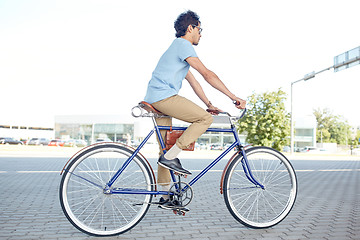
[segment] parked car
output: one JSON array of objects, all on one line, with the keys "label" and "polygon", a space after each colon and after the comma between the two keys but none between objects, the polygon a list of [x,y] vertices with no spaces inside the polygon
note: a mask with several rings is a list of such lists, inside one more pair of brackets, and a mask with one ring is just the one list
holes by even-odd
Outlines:
[{"label": "parked car", "polygon": [[64,144],[65,147],[82,147],[87,146],[87,142],[84,140],[77,139],[77,140],[72,139],[67,141]]},{"label": "parked car", "polygon": [[210,146],[210,150],[221,150],[224,148],[219,144],[211,144]]},{"label": "parked car", "polygon": [[64,146],[64,141],[57,139],[53,139],[55,140],[51,140],[48,145],[49,146]]},{"label": "parked car", "polygon": [[16,140],[14,138],[4,137],[6,138],[1,138],[0,140],[0,144],[4,144],[19,145],[23,145],[23,142]]},{"label": "parked car", "polygon": [[320,149],[315,147],[305,147],[305,148],[301,150],[301,152],[310,153],[318,153],[326,151],[324,149]]},{"label": "parked car", "polygon": [[202,150],[205,149],[206,151],[207,147],[206,144],[202,143],[200,143],[196,142],[195,144],[195,148],[198,149]]},{"label": "parked car", "polygon": [[283,148],[283,152],[290,152],[291,151],[291,147],[289,146],[284,146]]},{"label": "parked car", "polygon": [[360,148],[354,148],[356,149],[349,150],[349,153],[353,155],[360,155]]},{"label": "parked car", "polygon": [[301,152],[303,149],[299,147],[294,147],[294,152]]},{"label": "parked car", "polygon": [[27,145],[34,145],[47,146],[49,144],[50,140],[45,138],[31,138],[27,143]]},{"label": "parked car", "polygon": [[[233,144],[227,143],[229,144],[225,144],[223,149],[227,149]],[[235,147],[232,149],[235,151],[237,151],[237,148]]]},{"label": "parked car", "polygon": [[96,143],[105,142],[111,142],[113,141],[108,138],[102,139],[104,138],[98,138],[97,140],[96,138]]},{"label": "parked car", "polygon": [[140,142],[136,140],[131,140],[130,146],[135,147],[135,148],[139,146],[140,144]]}]

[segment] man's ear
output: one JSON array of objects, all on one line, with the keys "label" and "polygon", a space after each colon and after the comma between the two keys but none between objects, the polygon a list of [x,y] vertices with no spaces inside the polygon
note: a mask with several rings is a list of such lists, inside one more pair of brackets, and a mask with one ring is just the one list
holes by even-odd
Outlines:
[{"label": "man's ear", "polygon": [[187,31],[190,33],[191,33],[193,29],[192,25],[188,25]]}]

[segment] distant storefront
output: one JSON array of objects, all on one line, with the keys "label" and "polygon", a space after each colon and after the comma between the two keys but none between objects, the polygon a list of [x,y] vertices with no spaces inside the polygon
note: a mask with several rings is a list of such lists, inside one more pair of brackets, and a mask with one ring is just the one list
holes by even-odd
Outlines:
[{"label": "distant storefront", "polygon": [[13,138],[17,140],[24,140],[24,141],[28,140],[32,138],[45,138],[50,139],[54,138],[54,129],[50,127],[41,127],[34,125],[29,126],[25,124],[17,125],[4,124],[0,124],[0,137],[9,137]]},{"label": "distant storefront", "polygon": [[295,127],[294,142],[295,148],[314,147],[316,147],[316,128],[317,124],[316,119],[313,115],[309,115],[301,118],[297,118],[295,121],[294,129]]},{"label": "distant storefront", "polygon": [[115,115],[64,115],[60,116],[55,116],[55,137],[61,139],[78,139],[85,140],[89,144],[99,141],[110,141],[128,143],[130,142],[132,137],[134,134],[134,125],[133,120],[125,116]]}]

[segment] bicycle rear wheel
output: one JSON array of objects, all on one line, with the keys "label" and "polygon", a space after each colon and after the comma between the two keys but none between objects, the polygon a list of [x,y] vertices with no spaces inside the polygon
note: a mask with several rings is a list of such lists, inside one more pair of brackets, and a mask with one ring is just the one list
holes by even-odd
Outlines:
[{"label": "bicycle rear wheel", "polygon": [[235,219],[245,225],[252,228],[267,228],[275,225],[282,221],[289,213],[294,205],[297,193],[297,181],[294,169],[286,157],[279,152],[273,149],[265,147],[255,147],[245,150],[246,154],[251,171],[254,177],[260,184],[264,185],[264,189],[257,186],[249,180],[245,173],[243,165],[244,161],[243,156],[239,155],[235,158],[226,171],[223,184],[224,188],[224,198],[227,208]]},{"label": "bicycle rear wheel", "polygon": [[[133,153],[133,151],[123,146],[116,144],[100,144],[86,149],[72,160],[63,175],[60,186],[60,201],[62,209],[70,222],[78,229],[90,235],[99,236],[111,236],[120,234],[129,230],[142,220],[148,210],[152,197],[151,195],[139,194],[108,194],[104,192],[104,188],[111,178],[124,163]],[[111,188],[141,189],[151,191],[153,190],[153,179],[148,167],[138,155],[134,158],[115,182]]]}]

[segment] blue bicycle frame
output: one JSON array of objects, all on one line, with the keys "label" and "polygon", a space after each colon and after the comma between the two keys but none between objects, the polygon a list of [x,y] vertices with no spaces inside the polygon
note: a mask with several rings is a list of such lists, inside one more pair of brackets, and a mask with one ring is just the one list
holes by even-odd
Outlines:
[{"label": "blue bicycle frame", "polygon": [[[155,127],[146,137],[141,143],[131,156],[127,159],[123,165],[115,174],[110,180],[107,184],[105,189],[108,193],[117,194],[139,194],[162,195],[167,195],[169,192],[161,191],[151,191],[139,189],[129,189],[119,188],[111,189],[111,186],[126,168],[133,159],[136,156],[152,135],[155,131],[160,143],[162,148],[165,149],[165,144],[160,134],[160,130],[170,130],[170,128],[173,130],[186,130],[188,127],[178,127],[162,126],[158,126],[153,119]],[[242,165],[244,171],[249,181],[253,183],[257,187],[264,189],[264,186],[255,179],[251,171],[245,152],[244,148],[241,143],[236,130],[235,126],[231,123],[231,128],[226,129],[214,128],[210,128],[205,132],[216,132],[233,133],[235,140],[235,142],[229,147],[218,157],[213,161],[204,169],[189,182],[188,185],[191,186],[196,182],[231,151],[232,149],[237,148],[239,153],[243,156]],[[171,176],[174,183],[176,183],[176,178],[174,172],[170,170]],[[189,186],[185,186],[183,190],[185,191]],[[164,153],[167,151],[164,149]]]}]

